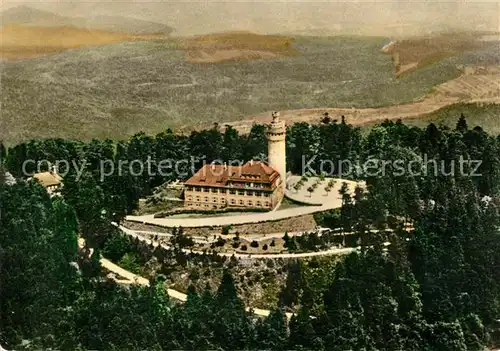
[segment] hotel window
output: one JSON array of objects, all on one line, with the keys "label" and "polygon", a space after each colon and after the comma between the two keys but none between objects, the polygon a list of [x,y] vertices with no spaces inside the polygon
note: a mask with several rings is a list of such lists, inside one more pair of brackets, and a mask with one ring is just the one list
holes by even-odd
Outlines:
[{"label": "hotel window", "polygon": [[239,200],[239,203],[240,205],[244,205],[244,201],[243,200]]},{"label": "hotel window", "polygon": [[231,199],[231,204],[235,205],[233,204],[235,204],[235,199]]},{"label": "hotel window", "polygon": [[193,189],[197,192],[200,192],[201,190],[201,189],[197,187]]},{"label": "hotel window", "polygon": [[192,199],[191,195],[190,197],[189,195],[187,198],[188,201],[191,201]]},{"label": "hotel window", "polygon": [[235,190],[230,190],[230,194],[234,194],[232,195],[236,194],[236,191]]},{"label": "hotel window", "polygon": [[260,207],[261,206],[261,202],[259,201],[258,200],[256,204],[258,204],[256,205]]},{"label": "hotel window", "polygon": [[269,197],[269,193],[264,193],[265,198],[266,197]]},{"label": "hotel window", "polygon": [[265,207],[270,207],[270,204],[267,200],[265,203]]},{"label": "hotel window", "polygon": [[212,188],[211,191],[213,193],[218,193],[218,189],[214,188]]},{"label": "hotel window", "polygon": [[209,192],[211,190],[208,188],[203,188],[204,193],[205,192]]},{"label": "hotel window", "polygon": [[237,195],[244,195],[244,191],[237,191]]},{"label": "hotel window", "polygon": [[209,200],[209,198],[207,197],[205,197],[205,202],[208,202]]},{"label": "hotel window", "polygon": [[223,204],[225,204],[225,199],[222,198],[220,202]]},{"label": "hotel window", "polygon": [[217,202],[217,198],[213,198],[213,202],[216,203]]},{"label": "hotel window", "polygon": [[201,200],[200,196],[197,196],[196,199],[196,201],[200,202]]},{"label": "hotel window", "polygon": [[248,204],[249,206],[253,206],[252,200],[251,202],[249,199]]}]

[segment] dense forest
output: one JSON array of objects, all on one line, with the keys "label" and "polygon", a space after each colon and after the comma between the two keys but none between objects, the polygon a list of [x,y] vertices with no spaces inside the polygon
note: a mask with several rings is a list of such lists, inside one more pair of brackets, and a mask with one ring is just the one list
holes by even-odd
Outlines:
[{"label": "dense forest", "polygon": [[[218,289],[190,290],[187,302],[182,305],[168,298],[161,275],[154,278],[150,287],[120,286],[102,276],[98,255],[116,235],[109,221],[119,221],[136,208],[139,199],[164,182],[176,179],[176,175],[137,175],[130,169],[102,178],[100,160],[112,160],[114,166],[125,160],[152,160],[153,169],[161,159],[179,160],[198,159],[195,169],[204,161],[264,158],[266,150],[265,126],[255,125],[249,135],[240,135],[231,127],[222,132],[217,128],[181,136],[169,130],[154,137],[140,134],[121,142],[94,140],[88,143],[59,139],[35,140],[9,148],[1,147],[0,178],[6,169],[18,179],[17,184],[7,185],[0,181],[0,345],[9,349],[210,349],[233,350],[247,349],[368,350],[480,350],[500,343],[500,234],[499,230],[500,138],[489,135],[478,126],[470,130],[463,115],[454,130],[431,124],[425,129],[407,126],[400,122],[383,122],[366,135],[343,119],[339,122],[325,118],[318,126],[301,123],[288,127],[287,142],[288,169],[294,173],[303,173],[304,159],[312,160],[310,171],[321,173],[320,160],[363,162],[370,160],[386,161],[388,171],[377,175],[353,171],[348,177],[366,180],[366,189],[342,194],[343,205],[340,211],[319,214],[324,224],[355,232],[361,240],[361,248],[333,265],[319,263],[317,268],[326,276],[321,285],[300,275],[300,264],[291,266],[276,309],[266,318],[258,318],[247,312],[235,288],[231,270],[227,270]],[[80,175],[74,166],[65,171],[63,196],[50,198],[40,184],[22,181],[25,160],[65,160],[86,166]],[[469,162],[460,173],[456,165],[463,160],[482,160],[478,170]],[[396,161],[401,162],[419,172],[396,172]],[[288,322],[283,309],[294,304],[297,311]],[[86,239],[87,249],[77,249],[78,234]],[[437,173],[428,170],[434,163],[440,167]],[[372,228],[381,229],[378,233],[368,232]],[[89,255],[88,247],[96,249]]]}]

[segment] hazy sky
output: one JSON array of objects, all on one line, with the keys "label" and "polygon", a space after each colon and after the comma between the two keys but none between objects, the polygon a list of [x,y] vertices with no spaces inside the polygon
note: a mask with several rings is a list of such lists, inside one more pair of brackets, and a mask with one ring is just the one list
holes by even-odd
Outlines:
[{"label": "hazy sky", "polygon": [[109,1],[51,0],[28,1],[24,0],[4,0],[1,5],[2,9],[22,4],[69,16],[118,15],[165,23],[175,28],[178,35],[203,33],[230,30],[248,30],[265,33],[274,32],[293,32],[311,30],[333,30],[346,29],[363,31],[367,33],[412,31],[446,27],[483,29],[500,31],[500,0],[437,1],[385,1],[381,0],[361,1],[313,1],[307,0],[291,1],[287,0],[277,1],[217,1],[213,0],[201,1],[157,1],[145,0],[133,1],[113,0]]}]

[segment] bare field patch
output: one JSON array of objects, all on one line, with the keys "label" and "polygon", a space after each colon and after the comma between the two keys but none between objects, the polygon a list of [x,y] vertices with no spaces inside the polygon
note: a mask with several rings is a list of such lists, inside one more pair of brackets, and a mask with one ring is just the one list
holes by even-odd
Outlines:
[{"label": "bare field patch", "polygon": [[481,38],[482,34],[477,33],[447,33],[433,36],[409,39],[398,41],[385,46],[381,51],[392,54],[395,67],[395,73],[398,77],[418,69],[434,62],[438,62],[445,58],[459,55],[468,51],[478,49],[487,45]]},{"label": "bare field patch", "polygon": [[285,36],[271,35],[263,35],[246,32],[229,32],[223,33],[206,35],[190,38],[185,40],[183,46],[185,53],[185,61],[189,63],[217,63],[231,61],[248,61],[262,59],[272,59],[285,56],[292,56],[299,55],[299,51],[292,47],[293,38]]},{"label": "bare field patch", "polygon": [[1,41],[0,46],[0,52],[2,60],[13,60],[28,59],[52,54],[72,49],[90,46],[100,46],[113,43],[132,41],[157,39],[164,37],[162,34],[142,34],[134,35],[126,33],[103,31],[105,30],[94,30],[69,26],[51,27],[44,27],[28,26],[16,24],[10,24],[2,27],[0,34]]},{"label": "bare field patch", "polygon": [[445,83],[439,86],[435,89],[435,93],[448,97],[453,96],[462,97],[466,99],[469,98],[489,98],[500,97],[500,73],[496,74],[472,75],[465,75]]}]

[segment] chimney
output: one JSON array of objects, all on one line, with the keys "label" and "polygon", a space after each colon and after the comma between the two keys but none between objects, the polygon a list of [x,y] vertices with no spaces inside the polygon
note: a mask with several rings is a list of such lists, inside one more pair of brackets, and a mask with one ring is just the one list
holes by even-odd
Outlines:
[{"label": "chimney", "polygon": [[250,160],[250,165],[253,166],[253,159]]},{"label": "chimney", "polygon": [[227,164],[225,161],[223,165],[225,171],[226,169],[227,171]]}]

